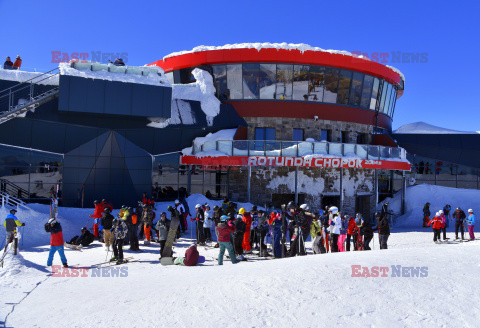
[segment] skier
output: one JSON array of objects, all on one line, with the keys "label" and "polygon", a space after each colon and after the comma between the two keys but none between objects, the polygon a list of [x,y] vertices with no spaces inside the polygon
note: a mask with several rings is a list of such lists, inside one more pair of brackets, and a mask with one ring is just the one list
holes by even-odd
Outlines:
[{"label": "skier", "polygon": [[475,220],[475,216],[472,209],[469,209],[468,212],[468,216],[466,220],[467,221],[468,229],[470,240],[475,240],[474,230]]},{"label": "skier", "polygon": [[332,254],[333,252],[337,252],[339,251],[338,246],[338,239],[340,234],[340,230],[342,226],[341,217],[337,207],[331,207],[329,210],[330,213],[329,217],[331,226],[333,226],[333,230],[331,234],[332,240]]},{"label": "skier", "polygon": [[390,233],[389,221],[388,220],[387,215],[382,217],[379,213],[375,213],[375,217],[377,218],[377,226],[379,233],[379,239],[380,249],[386,249],[388,248],[387,244]]},{"label": "skier", "polygon": [[156,228],[159,234],[158,237],[160,245],[160,260],[167,239],[168,233],[170,226],[170,220],[167,219],[167,215],[166,212],[162,212],[160,216],[160,220],[156,223]]},{"label": "skier", "polygon": [[444,215],[446,219],[446,228],[449,228],[449,225],[451,217],[451,205],[448,204],[444,206],[443,211]]},{"label": "skier", "polygon": [[203,206],[205,207],[204,212],[204,226],[203,224],[205,238],[206,242],[212,242],[211,228],[214,227],[213,214],[208,203]]},{"label": "skier", "polygon": [[44,226],[46,232],[51,234],[50,243],[50,249],[48,258],[47,262],[47,266],[51,266],[53,262],[54,255],[58,250],[63,266],[64,267],[68,268],[67,260],[64,253],[64,242],[62,230],[61,226],[59,222],[57,222],[55,218],[51,218]]},{"label": "skier", "polygon": [[269,230],[269,224],[266,215],[265,211],[261,210],[258,214],[258,226],[257,228],[259,248],[259,256],[264,257],[271,255],[268,252],[267,246],[265,243],[265,239],[267,234]]},{"label": "skier", "polygon": [[178,199],[176,199],[175,202],[175,208],[180,214],[180,224],[182,233],[186,231],[187,229],[187,223],[186,219],[188,215],[183,204],[182,205]]},{"label": "skier", "polygon": [[217,227],[220,222],[220,218],[223,214],[222,210],[221,209],[218,205],[215,205],[213,209],[213,219],[215,226],[215,233],[217,242],[215,246],[215,248],[217,248],[219,247],[218,238],[219,236]]},{"label": "skier", "polygon": [[296,206],[292,208],[290,204],[290,212],[291,218],[295,228],[292,241],[291,240],[290,256],[301,255],[306,255],[306,252],[304,242],[308,235],[310,231],[310,226],[306,217],[304,209],[308,209],[304,205],[303,208]]},{"label": "skier", "polygon": [[445,217],[444,212],[443,210],[440,210],[439,213],[441,220],[442,218],[443,228],[441,228],[441,232],[443,232],[443,240],[445,241],[450,238],[447,238],[446,235],[446,229],[448,222],[447,218]]},{"label": "skier", "polygon": [[[362,229],[364,221],[362,216],[361,213],[357,213],[355,222],[357,226],[357,232],[355,237],[357,241],[357,245],[356,250],[363,250]],[[385,217],[386,218],[387,218],[386,214]]]},{"label": "skier", "polygon": [[312,240],[312,247],[314,254],[322,254],[326,252],[324,245],[323,231],[321,222],[320,217],[312,222],[310,232]]},{"label": "skier", "polygon": [[103,214],[104,209],[101,203],[97,200],[95,200],[94,203],[95,208],[94,210],[94,214],[89,216],[89,217],[94,218],[93,231],[94,237],[97,239],[99,239],[99,221],[102,217],[102,212]]},{"label": "skier", "polygon": [[80,245],[83,247],[85,247],[89,245],[94,241],[94,237],[92,233],[85,227],[82,227],[80,236],[75,236],[66,244],[75,245]]},{"label": "skier", "polygon": [[103,213],[103,215],[101,219],[101,224],[103,228],[103,234],[105,246],[106,251],[109,251],[114,239],[113,234],[110,230],[112,227],[113,222],[114,218],[111,214],[111,212],[110,207],[106,207]]},{"label": "skier", "polygon": [[110,262],[116,261],[116,264],[122,264],[124,259],[123,254],[123,248],[124,240],[127,234],[128,228],[125,222],[121,219],[116,218],[113,222],[111,230],[113,232],[114,238],[113,249],[114,255],[111,259]]},{"label": "skier", "polygon": [[253,206],[252,209],[251,213],[252,221],[250,232],[250,243],[251,247],[255,250],[259,250],[259,239],[258,222],[259,216],[258,218],[258,213],[257,206]]},{"label": "skier", "polygon": [[235,253],[235,254],[239,256],[239,260],[244,260],[243,249],[242,245],[245,232],[246,228],[245,222],[243,220],[243,216],[240,214],[238,214],[236,219],[234,223],[235,227],[235,231],[233,235],[233,245]]},{"label": "skier", "polygon": [[346,248],[346,251],[350,251],[350,239],[352,239],[353,243],[353,249],[356,250],[357,246],[357,240],[355,237],[358,228],[357,227],[356,223],[355,218],[351,217],[349,217],[349,220],[347,226]]},{"label": "skier", "polygon": [[240,208],[239,210],[239,214],[243,215],[242,219],[245,224],[245,231],[243,240],[242,245],[245,254],[252,254],[250,240],[250,235],[252,222],[252,218],[249,212],[246,212],[244,208]]},{"label": "skier", "polygon": [[457,207],[455,212],[452,215],[455,220],[455,239],[458,240],[458,233],[460,229],[461,235],[461,239],[464,240],[464,221],[466,217],[466,216],[463,210],[459,207]]},{"label": "skier", "polygon": [[195,206],[196,212],[197,210],[196,215],[194,219],[191,219],[192,222],[196,221],[196,236],[197,244],[201,245],[205,245],[204,227],[204,223],[205,219],[204,212],[202,207],[199,203]]},{"label": "skier", "polygon": [[17,253],[18,245],[18,239],[16,235],[16,232],[17,226],[25,226],[25,223],[21,223],[17,217],[15,215],[17,211],[13,208],[7,216],[4,222],[4,226],[6,229],[6,239],[5,246],[4,250],[6,250],[8,245],[12,242],[13,242],[14,248],[14,255],[18,254]]},{"label": "skier", "polygon": [[144,205],[142,221],[143,221],[143,226],[145,237],[144,245],[149,245],[151,240],[151,227],[153,223],[153,221],[155,217],[155,213],[152,208],[154,207],[150,204],[146,204]]},{"label": "skier", "polygon": [[370,246],[369,245],[370,241],[373,239],[374,233],[374,229],[376,229],[377,228],[373,228],[371,222],[368,220],[363,220],[363,223],[361,229],[361,233],[363,234],[364,238],[363,246],[364,250],[371,250]]},{"label": "skier", "polygon": [[218,232],[219,252],[218,261],[218,265],[223,265],[223,259],[225,250],[228,250],[229,256],[233,264],[237,264],[237,261],[233,247],[230,238],[230,234],[234,233],[236,229],[233,225],[226,224],[229,216],[223,215],[220,217],[220,221],[217,227]]},{"label": "skier", "polygon": [[140,251],[139,246],[138,233],[137,235],[138,228],[139,218],[141,218],[143,211],[141,206],[137,206],[134,213],[132,208],[128,208],[128,212],[132,214],[131,215],[127,215],[125,220],[123,221],[126,223],[128,231],[127,234],[128,239],[130,247],[129,250],[134,251]]},{"label": "skier", "polygon": [[[272,227],[273,237],[273,247],[274,257],[277,258],[282,258],[282,248],[281,244],[282,232],[282,224],[281,215],[282,214],[275,210],[271,214],[271,218],[269,222],[269,223]],[[262,255],[265,256],[269,256],[268,252]]]},{"label": "skier", "polygon": [[441,219],[440,214],[438,211],[433,219],[432,219],[428,222],[428,226],[432,225],[434,236],[433,240],[436,244],[438,239],[439,243],[440,241],[440,234],[441,230],[444,226],[442,218]]},{"label": "skier", "polygon": [[348,226],[348,217],[347,215],[341,218],[340,236],[339,234],[339,236],[337,245],[338,245],[339,252],[345,252],[345,243]]},{"label": "skier", "polygon": [[324,210],[320,210],[320,213],[319,211],[321,225],[323,229],[324,241],[324,246],[327,252],[331,251],[330,250],[330,237],[329,226],[328,209]]},{"label": "skier", "polygon": [[430,221],[430,217],[431,213],[429,208],[430,204],[428,201],[424,206],[423,211],[423,227],[426,228],[429,221]]}]

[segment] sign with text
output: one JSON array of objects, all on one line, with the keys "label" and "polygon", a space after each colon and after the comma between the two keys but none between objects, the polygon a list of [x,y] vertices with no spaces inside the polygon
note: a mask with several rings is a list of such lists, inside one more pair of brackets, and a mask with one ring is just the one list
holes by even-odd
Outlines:
[{"label": "sign with text", "polygon": [[204,165],[243,166],[266,167],[307,167],[330,168],[343,168],[366,169],[378,169],[397,170],[410,171],[411,167],[410,163],[405,161],[379,160],[353,158],[331,157],[316,157],[312,156],[304,157],[286,157],[264,156],[235,156],[197,157],[192,155],[190,156],[182,156],[180,160],[180,164],[187,165]]}]

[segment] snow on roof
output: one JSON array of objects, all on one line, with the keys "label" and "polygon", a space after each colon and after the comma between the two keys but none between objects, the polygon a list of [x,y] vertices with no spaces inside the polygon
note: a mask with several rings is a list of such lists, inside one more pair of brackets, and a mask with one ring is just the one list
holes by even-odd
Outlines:
[{"label": "snow on roof", "polygon": [[394,131],[394,133],[401,134],[474,134],[479,132],[460,131],[448,129],[441,127],[436,126],[423,122],[416,122],[401,126],[401,127]]},{"label": "snow on roof", "polygon": [[37,77],[33,82],[36,84],[49,85],[58,85],[59,81],[58,76],[48,78],[53,75],[39,72],[31,72],[19,70],[6,70],[0,67],[0,80],[15,81],[22,83]]},{"label": "snow on roof", "polygon": [[[202,145],[208,142],[216,141],[221,140],[233,140],[237,130],[236,128],[232,129],[228,129],[220,130],[214,133],[209,133],[204,137],[198,137],[193,140],[193,145],[196,149],[200,149]],[[226,154],[222,152],[214,151],[213,150],[209,152],[205,152],[204,156],[216,157],[217,156],[225,156]],[[192,155],[193,147],[189,147],[182,150],[183,155]],[[197,157],[203,157],[202,154],[196,154]]]},{"label": "snow on roof", "polygon": [[186,101],[179,99],[172,99],[171,108],[171,117],[167,119],[161,118],[148,118],[152,121],[147,126],[155,128],[164,128],[170,125],[177,125],[181,124],[186,125],[194,125],[196,122],[194,114],[192,112],[190,104]]},{"label": "snow on roof", "polygon": [[[163,70],[159,66],[158,74],[149,74],[146,76],[134,74],[130,74],[110,72],[106,70],[100,70],[92,71],[88,69],[84,70],[77,69],[71,67],[69,63],[60,63],[59,67],[61,75],[75,76],[79,77],[97,79],[130,83],[144,84],[153,85],[159,85],[170,86],[170,83],[165,76]],[[101,65],[107,67],[109,65]]]},{"label": "snow on roof", "polygon": [[[301,52],[309,51],[324,52],[333,54],[337,54],[370,60],[370,58],[360,55],[356,55],[348,51],[342,50],[324,49],[319,47],[315,47],[302,43],[297,44],[282,42],[284,43],[272,43],[266,42],[262,43],[259,42],[255,43],[246,43],[228,44],[221,46],[207,46],[203,45],[195,47],[191,50],[180,51],[171,53],[163,57],[163,59],[191,53],[206,51],[219,50],[242,49],[255,49],[259,52],[261,49],[294,50],[298,50]],[[387,67],[400,75],[405,83],[405,77],[401,71],[394,67],[387,65]]]}]

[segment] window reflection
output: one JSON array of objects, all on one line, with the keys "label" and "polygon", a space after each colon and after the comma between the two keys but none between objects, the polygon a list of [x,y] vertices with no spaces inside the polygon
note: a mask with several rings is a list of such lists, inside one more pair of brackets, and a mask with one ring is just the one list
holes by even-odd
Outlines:
[{"label": "window reflection", "polygon": [[294,65],[293,84],[293,100],[299,100],[308,101],[308,96],[309,74],[309,65]]},{"label": "window reflection", "polygon": [[367,75],[365,75],[363,85],[362,95],[361,98],[360,107],[365,108],[369,108],[372,89],[374,77],[373,76]]},{"label": "window reflection", "polygon": [[259,81],[260,99],[275,99],[275,94],[276,72],[276,64],[260,64]]},{"label": "window reflection", "polygon": [[339,69],[332,68],[330,67],[326,67],[325,70],[325,90],[323,100],[323,102],[330,103],[335,103],[337,98],[338,85],[338,81]]},{"label": "window reflection", "polygon": [[275,99],[284,100],[292,100],[292,92],[293,86],[292,82],[293,76],[293,65],[283,64],[277,64],[277,75],[276,92]]},{"label": "window reflection", "polygon": [[323,102],[323,95],[325,87],[325,68],[322,66],[310,66],[310,80],[308,94],[308,101],[314,101]]},{"label": "window reflection", "polygon": [[375,111],[376,107],[378,95],[379,87],[380,80],[378,78],[374,78],[374,82],[373,85],[371,98],[370,103],[370,109]]},{"label": "window reflection", "polygon": [[383,112],[387,114],[388,114],[389,110],[390,103],[391,97],[391,92],[392,88],[390,84],[388,84],[388,87],[386,95],[385,103]]},{"label": "window reflection", "polygon": [[216,90],[216,96],[221,100],[226,100],[228,99],[228,95],[227,78],[226,65],[213,65],[212,68],[214,77],[214,81]]},{"label": "window reflection", "polygon": [[243,92],[242,91],[242,64],[227,64],[227,85],[228,89],[229,99],[242,99]]},{"label": "window reflection", "polygon": [[256,63],[247,63],[243,65],[243,99],[259,99],[259,71],[260,65]]},{"label": "window reflection", "polygon": [[348,99],[349,95],[350,85],[352,77],[352,71],[342,70],[340,72],[340,77],[338,87],[338,94],[337,103],[340,104],[344,104],[344,105],[348,104]]},{"label": "window reflection", "polygon": [[353,78],[351,86],[349,101],[349,105],[355,106],[359,106],[360,104],[361,97],[362,93],[362,86],[363,78],[364,74],[358,72],[354,72],[353,74]]}]

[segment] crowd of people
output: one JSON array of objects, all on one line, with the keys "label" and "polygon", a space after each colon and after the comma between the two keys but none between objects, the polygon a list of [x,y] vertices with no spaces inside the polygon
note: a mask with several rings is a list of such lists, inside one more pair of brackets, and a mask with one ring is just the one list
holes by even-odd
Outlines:
[{"label": "crowd of people", "polygon": [[433,242],[440,242],[443,233],[443,242],[448,240],[446,232],[451,220],[455,225],[455,240],[459,240],[459,232],[462,240],[465,240],[464,233],[468,230],[469,236],[469,240],[474,240],[475,238],[474,232],[475,218],[473,209],[468,209],[467,214],[458,206],[452,213],[452,208],[450,204],[445,205],[442,209],[436,212],[432,219],[431,217],[430,204],[428,201],[424,206],[423,211],[423,227],[432,226],[434,234]]},{"label": "crowd of people", "polygon": [[15,61],[16,62],[12,62],[10,57],[8,56],[7,56],[3,66],[4,69],[9,70],[19,70],[22,64],[22,60],[19,55],[17,55]]}]

